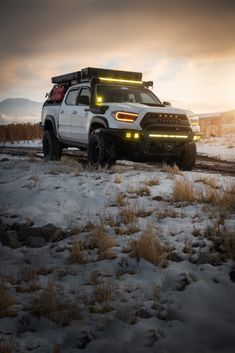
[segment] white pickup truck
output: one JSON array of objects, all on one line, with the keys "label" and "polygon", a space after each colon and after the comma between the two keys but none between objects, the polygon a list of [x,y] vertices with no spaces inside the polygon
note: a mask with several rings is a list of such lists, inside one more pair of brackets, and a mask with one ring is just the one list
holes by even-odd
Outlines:
[{"label": "white pickup truck", "polygon": [[176,163],[182,170],[191,170],[195,164],[196,154],[196,143],[200,138],[200,130],[197,117],[191,112],[171,107],[169,102],[161,102],[149,88],[154,83],[142,81],[142,73],[92,68],[87,68],[76,72],[59,76],[52,78],[53,87],[42,108],[41,125],[44,131],[43,144],[44,158],[50,160],[60,160],[63,148],[74,147],[88,151],[88,159],[91,165],[95,167],[115,164],[117,159],[166,161],[168,163]]}]

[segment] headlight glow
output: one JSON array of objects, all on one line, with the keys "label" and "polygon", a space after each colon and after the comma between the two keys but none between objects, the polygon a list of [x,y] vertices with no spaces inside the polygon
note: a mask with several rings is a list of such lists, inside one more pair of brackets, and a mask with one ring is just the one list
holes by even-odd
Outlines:
[{"label": "headlight glow", "polygon": [[135,113],[125,112],[115,112],[112,114],[115,119],[119,121],[124,122],[132,123],[138,118],[139,114]]}]

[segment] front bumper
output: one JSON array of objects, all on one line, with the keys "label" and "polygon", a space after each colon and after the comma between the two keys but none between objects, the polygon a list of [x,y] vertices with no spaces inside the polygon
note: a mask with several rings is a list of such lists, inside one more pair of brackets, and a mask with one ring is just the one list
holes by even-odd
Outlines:
[{"label": "front bumper", "polygon": [[172,157],[174,158],[180,155],[185,147],[186,144],[191,144],[199,141],[201,135],[193,133],[190,128],[187,132],[173,131],[149,131],[137,130],[115,129],[103,129],[104,133],[112,137],[112,141],[115,141],[116,147],[120,158],[126,158],[127,156],[131,159],[132,156],[150,156],[161,159],[171,158]]}]

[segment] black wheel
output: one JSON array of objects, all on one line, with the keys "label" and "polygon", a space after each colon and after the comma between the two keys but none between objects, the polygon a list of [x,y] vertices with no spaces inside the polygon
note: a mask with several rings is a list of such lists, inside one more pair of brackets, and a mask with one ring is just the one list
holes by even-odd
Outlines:
[{"label": "black wheel", "polygon": [[114,144],[111,139],[100,132],[95,132],[90,136],[89,140],[88,153],[88,159],[91,165],[92,166],[96,168],[99,166],[103,166],[102,167],[106,166],[110,167],[115,164],[116,160],[116,153]]},{"label": "black wheel", "polygon": [[44,131],[43,140],[43,148],[44,158],[47,160],[59,160],[61,159],[62,151],[61,145],[59,141],[54,134],[53,130],[46,130],[48,131]]},{"label": "black wheel", "polygon": [[192,170],[195,165],[196,159],[196,144],[194,143],[188,143],[190,144],[186,144],[182,153],[181,154],[181,155],[176,162],[176,163],[181,170],[189,171]]}]

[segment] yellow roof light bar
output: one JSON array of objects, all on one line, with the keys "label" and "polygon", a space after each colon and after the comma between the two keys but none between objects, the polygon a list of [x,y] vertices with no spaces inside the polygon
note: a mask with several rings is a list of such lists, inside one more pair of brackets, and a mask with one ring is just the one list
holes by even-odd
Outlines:
[{"label": "yellow roof light bar", "polygon": [[142,81],[130,80],[124,79],[108,78],[104,77],[100,77],[98,78],[102,81],[112,82],[127,83],[139,84],[143,84],[143,82]]},{"label": "yellow roof light bar", "polygon": [[186,139],[189,137],[186,135],[176,135],[160,134],[149,134],[149,137],[160,138],[177,138],[182,139]]}]

